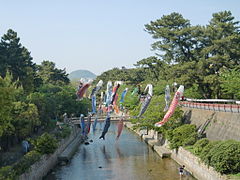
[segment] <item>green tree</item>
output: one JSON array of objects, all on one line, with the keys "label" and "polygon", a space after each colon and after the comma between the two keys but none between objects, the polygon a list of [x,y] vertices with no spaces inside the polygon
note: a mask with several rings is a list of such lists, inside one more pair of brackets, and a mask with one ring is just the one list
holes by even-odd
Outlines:
[{"label": "green tree", "polygon": [[33,104],[27,104],[23,102],[14,102],[13,114],[14,118],[12,121],[12,125],[16,128],[15,129],[14,133],[19,140],[20,140],[29,136],[32,134],[35,126],[39,126],[40,124],[37,106]]},{"label": "green tree", "polygon": [[240,64],[240,52],[239,50],[240,46],[239,42],[240,42],[239,26],[238,25],[239,22],[235,21],[230,11],[222,11],[224,12],[214,13],[213,17],[210,21],[209,25],[207,25],[204,35],[205,39],[205,46],[201,52],[202,57],[198,67],[201,71],[200,74],[202,78],[202,82],[201,87],[206,88],[210,93],[207,97],[212,97],[220,98],[222,94],[220,83],[220,72],[225,69],[232,69]]},{"label": "green tree", "polygon": [[164,62],[160,60],[156,57],[154,56],[150,56],[152,57],[145,58],[139,61],[135,64],[135,66],[140,67],[142,67],[147,74],[145,74],[146,77],[148,73],[149,75],[148,79],[149,78],[153,80],[157,81],[159,80],[160,72],[165,72],[161,70],[163,69],[165,64],[164,63]]},{"label": "green tree", "polygon": [[55,67],[55,63],[50,61],[44,61],[40,64],[42,65],[38,65],[38,74],[39,76],[42,80],[44,84],[51,83],[49,84],[58,85],[65,85],[69,84],[70,80],[68,79],[68,75],[65,70],[66,69],[59,69]]},{"label": "green tree", "polygon": [[163,61],[170,63],[177,62],[186,62],[191,61],[195,59],[194,55],[192,51],[193,48],[196,43],[194,38],[193,38],[191,33],[193,30],[190,25],[190,24],[189,20],[182,18],[184,17],[180,14],[175,12],[169,15],[165,15],[155,21],[151,21],[150,23],[145,25],[146,30],[157,41],[152,44],[152,48],[155,50],[159,50],[160,52],[160,56],[162,57]]},{"label": "green tree", "polygon": [[14,106],[13,102],[15,101],[16,96],[19,92],[21,88],[17,88],[16,83],[13,83],[12,81],[12,77],[9,72],[7,72],[5,78],[2,78],[0,75],[0,107],[0,145],[3,149],[4,150],[8,150],[9,146],[10,136],[14,133],[15,129],[15,128],[12,123],[14,117],[12,113],[12,110]]},{"label": "green tree", "polygon": [[224,94],[225,92],[225,96],[234,99],[240,99],[240,90],[239,92],[240,86],[240,69],[239,69],[235,68],[237,69],[227,70],[223,71],[220,75],[221,89],[222,87]]},{"label": "green tree", "polygon": [[[11,111],[13,107],[14,93],[14,87],[12,86],[9,87],[6,79],[7,77],[4,80],[1,76],[0,79],[0,117],[0,137],[9,133],[11,133],[12,132],[14,128],[11,123],[13,117]],[[10,131],[8,130],[12,130]]]},{"label": "green tree", "polygon": [[29,51],[23,46],[21,45],[19,36],[18,38],[17,36],[17,32],[13,31],[14,30],[9,29],[6,34],[5,33],[1,39],[0,48],[0,49],[3,53],[0,57],[1,72],[0,72],[2,77],[4,77],[5,76],[7,71],[10,71],[13,77],[13,81],[19,80],[19,82],[27,93],[31,92],[34,90],[35,80],[36,78],[35,65],[32,61],[32,58]]}]

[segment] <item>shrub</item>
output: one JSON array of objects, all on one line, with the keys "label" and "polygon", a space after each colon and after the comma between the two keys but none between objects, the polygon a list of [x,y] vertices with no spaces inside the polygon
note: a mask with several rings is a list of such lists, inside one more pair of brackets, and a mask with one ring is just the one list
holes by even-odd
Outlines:
[{"label": "shrub", "polygon": [[203,150],[203,148],[209,144],[209,140],[206,138],[205,138],[198,140],[193,146],[193,153],[196,155],[200,155]]},{"label": "shrub", "polygon": [[228,140],[226,141],[220,142],[216,144],[211,148],[209,152],[205,157],[205,163],[215,168],[215,170],[221,173],[228,174],[230,174],[239,173],[240,169],[240,160],[239,162],[240,156],[240,142],[239,142],[232,140]]},{"label": "shrub", "polygon": [[23,156],[23,158],[19,160],[16,164],[13,165],[13,168],[16,173],[16,175],[20,175],[26,172],[31,166],[32,165],[40,159],[41,155],[40,153],[34,150],[27,153],[27,154]]},{"label": "shrub", "polygon": [[0,180],[13,180],[15,178],[16,174],[16,172],[14,171],[12,166],[6,166],[1,168],[0,169]]},{"label": "shrub", "polygon": [[211,156],[209,156],[209,153],[214,147],[215,146],[220,143],[222,142],[219,141],[212,141],[210,142],[204,147],[199,156],[202,161],[208,165],[210,164]]},{"label": "shrub", "polygon": [[170,148],[172,149],[176,149],[180,147],[181,146],[193,145],[196,142],[197,138],[196,126],[194,125],[186,124],[175,129],[172,132],[171,130],[167,132],[167,138],[170,142]]},{"label": "shrub", "polygon": [[67,137],[71,134],[71,128],[67,126],[63,126],[63,128],[57,131],[56,134],[55,134],[58,139],[63,139]]},{"label": "shrub", "polygon": [[35,147],[34,147],[36,151],[42,154],[49,154],[53,153],[56,149],[58,145],[57,144],[57,140],[51,135],[47,133],[42,134],[38,139],[36,139],[33,143]]}]

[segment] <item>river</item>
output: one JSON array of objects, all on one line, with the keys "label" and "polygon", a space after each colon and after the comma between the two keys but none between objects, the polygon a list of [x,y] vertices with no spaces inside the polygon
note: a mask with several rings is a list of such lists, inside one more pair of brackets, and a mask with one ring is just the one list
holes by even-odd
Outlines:
[{"label": "river", "polygon": [[[76,153],[69,164],[65,166],[57,166],[49,175],[44,178],[46,180],[114,180],[176,180],[180,178],[178,171],[179,165],[171,159],[163,159],[155,152],[133,132],[125,128],[124,128],[119,140],[115,141],[117,129],[116,123],[112,123],[105,137],[105,140],[100,140],[99,138],[103,124],[99,122],[97,131],[93,134],[92,129],[88,137],[89,145],[81,144]],[[193,180],[195,179],[189,175],[186,175],[180,179],[184,179]],[[90,142],[91,139],[94,142]]]}]

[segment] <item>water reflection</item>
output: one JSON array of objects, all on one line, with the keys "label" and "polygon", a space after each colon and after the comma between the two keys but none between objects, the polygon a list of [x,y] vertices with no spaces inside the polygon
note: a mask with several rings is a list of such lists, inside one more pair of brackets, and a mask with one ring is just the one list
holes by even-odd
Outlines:
[{"label": "water reflection", "polygon": [[[101,133],[100,126],[98,126],[95,135],[91,132],[88,139],[94,141],[88,145],[83,144],[79,146],[79,149],[71,161],[71,163],[66,166],[56,168],[53,174],[49,175],[44,179],[49,180],[53,180],[57,179],[62,180],[111,180],[147,180],[176,180],[180,179],[178,172],[179,165],[170,159],[162,159],[136,135],[132,132],[126,129],[123,129],[120,139],[116,141],[117,130],[116,124],[112,123],[106,136],[106,141],[97,139]],[[188,176],[181,179],[186,179],[193,180],[193,177]]]}]

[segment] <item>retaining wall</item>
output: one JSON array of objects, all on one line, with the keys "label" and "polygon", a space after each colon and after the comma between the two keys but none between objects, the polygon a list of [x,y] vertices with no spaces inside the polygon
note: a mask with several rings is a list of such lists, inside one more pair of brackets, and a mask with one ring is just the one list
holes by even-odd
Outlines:
[{"label": "retaining wall", "polygon": [[207,124],[205,128],[203,133],[205,134],[208,139],[213,140],[224,140],[233,139],[239,141],[240,141],[240,113],[222,112],[218,112],[209,110],[195,109],[190,108],[182,107],[186,121],[192,124],[194,124],[200,129],[204,126],[205,122]]}]

